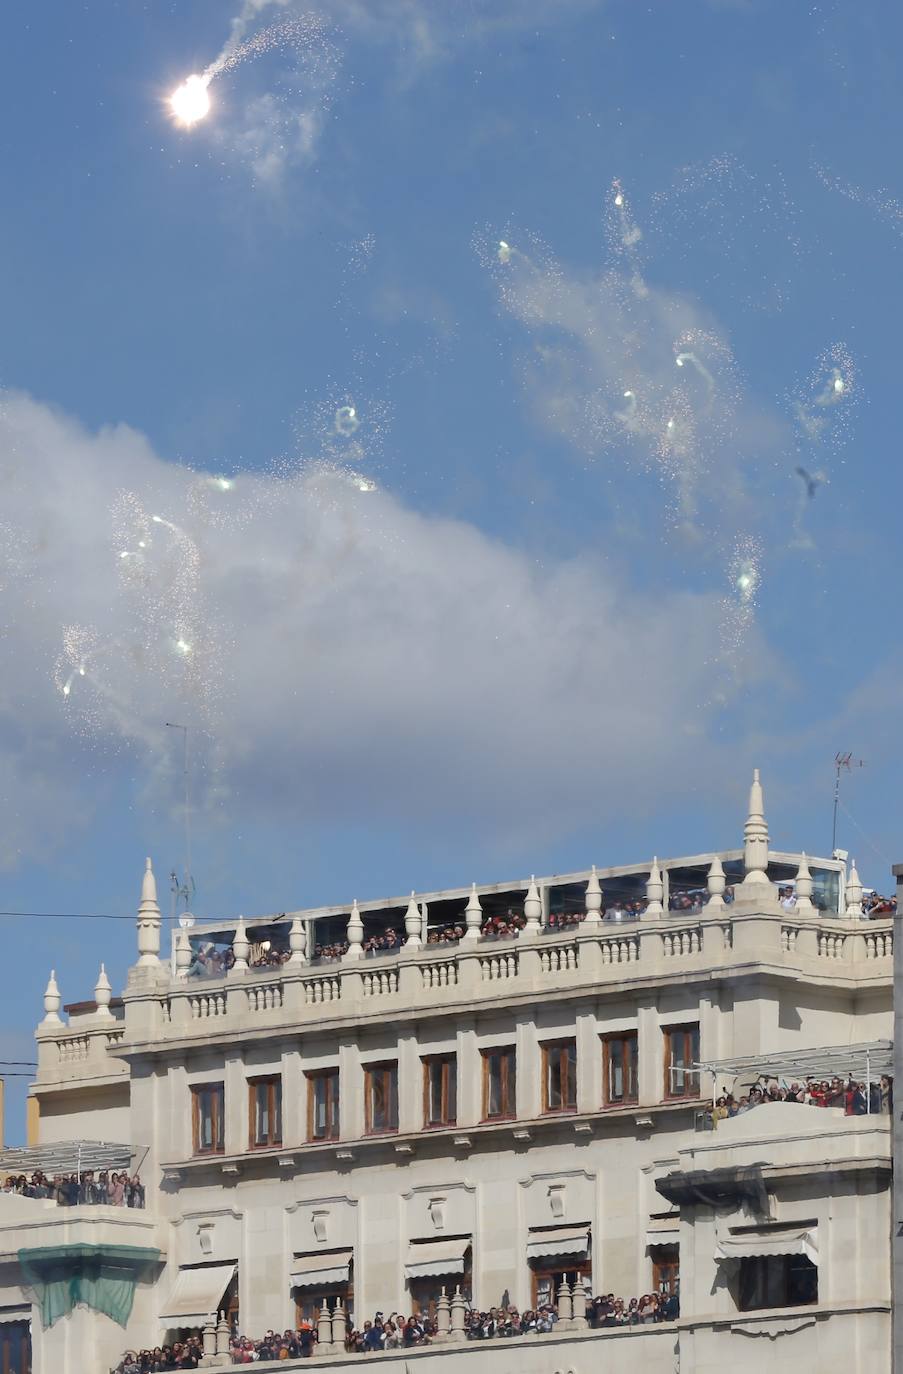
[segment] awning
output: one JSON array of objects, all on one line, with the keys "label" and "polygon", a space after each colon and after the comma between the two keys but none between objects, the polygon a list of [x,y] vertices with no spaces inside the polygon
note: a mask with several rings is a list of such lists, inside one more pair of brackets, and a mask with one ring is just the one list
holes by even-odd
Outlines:
[{"label": "awning", "polygon": [[471,1244],[471,1237],[464,1237],[454,1239],[432,1242],[412,1243],[409,1248],[406,1264],[406,1273],[408,1278],[419,1278],[459,1274],[463,1274],[465,1270],[465,1255]]},{"label": "awning", "polygon": [[349,1250],[321,1252],[296,1256],[293,1261],[291,1276],[291,1286],[300,1288],[317,1287],[327,1284],[349,1282],[353,1251]]},{"label": "awning", "polygon": [[579,1225],[552,1229],[542,1232],[531,1232],[527,1247],[527,1259],[531,1262],[543,1259],[564,1257],[587,1258],[589,1250],[589,1223]]},{"label": "awning", "polygon": [[180,1269],[167,1303],[160,1315],[160,1321],[174,1328],[202,1325],[208,1318],[217,1314],[224,1294],[236,1272],[236,1263]]},{"label": "awning", "polygon": [[804,1255],[814,1264],[818,1263],[817,1233],[814,1228],[806,1227],[781,1229],[764,1227],[756,1231],[724,1236],[717,1241],[714,1255],[718,1259],[734,1259],[791,1255]]}]

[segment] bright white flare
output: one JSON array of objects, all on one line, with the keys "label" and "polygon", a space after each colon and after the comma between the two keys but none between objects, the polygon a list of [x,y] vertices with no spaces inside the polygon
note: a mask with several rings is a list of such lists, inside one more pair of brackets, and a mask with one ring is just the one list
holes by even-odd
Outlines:
[{"label": "bright white flare", "polygon": [[210,109],[210,99],[208,90],[209,78],[193,73],[172,94],[169,98],[170,107],[177,121],[188,128],[205,117]]}]

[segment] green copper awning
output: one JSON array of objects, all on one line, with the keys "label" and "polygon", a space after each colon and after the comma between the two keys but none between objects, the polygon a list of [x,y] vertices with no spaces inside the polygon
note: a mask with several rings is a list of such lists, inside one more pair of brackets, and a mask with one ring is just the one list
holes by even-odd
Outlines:
[{"label": "green copper awning", "polygon": [[46,1330],[80,1303],[107,1315],[123,1327],[127,1325],[133,1305],[135,1285],[143,1270],[160,1260],[160,1251],[156,1248],[119,1245],[71,1244],[65,1245],[19,1249],[18,1257],[25,1281],[34,1291],[41,1314],[42,1325]]}]

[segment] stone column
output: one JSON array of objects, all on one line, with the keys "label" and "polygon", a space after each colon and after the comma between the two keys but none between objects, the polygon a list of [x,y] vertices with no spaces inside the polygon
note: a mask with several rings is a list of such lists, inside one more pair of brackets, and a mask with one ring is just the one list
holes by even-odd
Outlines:
[{"label": "stone column", "polygon": [[176,938],[175,962],[176,966],[176,978],[181,979],[187,979],[189,970],[192,960],[192,956],[189,938],[186,930],[181,929]]},{"label": "stone column", "polygon": [[570,1287],[564,1278],[559,1288],[557,1296],[558,1325],[560,1329],[566,1329],[570,1326],[572,1318],[572,1304]]},{"label": "stone column", "polygon": [[336,1301],[332,1315],[331,1329],[332,1333],[332,1343],[336,1353],[344,1352],[344,1345],[347,1332],[347,1315],[340,1295]]},{"label": "stone column", "polygon": [[795,887],[796,901],[793,914],[797,916],[810,917],[815,915],[815,909],[811,899],[813,884],[805,852],[803,852],[796,876]]},{"label": "stone column", "polygon": [[142,884],[141,897],[137,921],[137,930],[139,957],[138,966],[159,966],[161,917],[151,860],[148,856]]},{"label": "stone column", "polygon": [[856,868],[855,859],[852,859],[850,873],[845,886],[846,905],[845,914],[848,919],[861,919],[863,915],[862,901],[863,887]]},{"label": "stone column", "polygon": [[586,1287],[585,1280],[578,1275],[576,1279],[572,1294],[572,1319],[573,1329],[586,1329],[588,1325],[586,1314]]},{"label": "stone column", "polygon": [[317,1321],[317,1352],[324,1354],[331,1353],[332,1333],[332,1321],[326,1298],[323,1298]]},{"label": "stone column", "polygon": [[464,1315],[466,1306],[459,1284],[450,1302],[450,1325],[448,1340],[453,1343],[462,1343],[465,1339]]},{"label": "stone column", "polygon": [[97,984],[95,986],[95,998],[96,1014],[108,1020],[113,1020],[110,1009],[110,1004],[112,996],[112,990],[103,962],[100,967]]},{"label": "stone column", "polygon": [[293,918],[289,933],[289,942],[290,956],[288,963],[293,966],[301,966],[305,961],[307,938],[305,923],[297,913]]},{"label": "stone column", "polygon": [[64,1025],[59,1015],[61,1004],[61,995],[55,977],[55,970],[52,970],[44,994],[44,1004],[45,1014],[41,1023],[41,1027],[52,1027]]},{"label": "stone column", "polygon": [[437,1304],[436,1315],[437,1333],[434,1339],[436,1343],[448,1341],[451,1321],[451,1313],[450,1304],[445,1287],[443,1287]]},{"label": "stone column", "polygon": [[205,1323],[203,1329],[203,1353],[205,1357],[214,1356],[217,1352],[217,1341],[216,1324],[211,1316]]},{"label": "stone column", "polygon": [[220,1318],[216,1328],[216,1355],[227,1357],[227,1363],[230,1352],[229,1348],[230,1344],[230,1334],[229,1325],[224,1312],[220,1314]]}]

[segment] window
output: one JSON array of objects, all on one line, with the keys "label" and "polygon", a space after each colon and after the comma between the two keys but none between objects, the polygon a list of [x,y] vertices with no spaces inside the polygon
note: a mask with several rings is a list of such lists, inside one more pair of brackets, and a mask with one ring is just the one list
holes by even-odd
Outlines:
[{"label": "window", "polygon": [[754,1256],[741,1258],[738,1291],[738,1307],[743,1311],[765,1308],[803,1305],[818,1302],[818,1268],[804,1255],[784,1255],[779,1256]]},{"label": "window", "polygon": [[4,1374],[31,1374],[31,1332],[29,1320],[0,1323],[0,1371]]},{"label": "window", "polygon": [[307,1134],[309,1140],[334,1140],[339,1138],[339,1068],[331,1068],[308,1074],[308,1115]]},{"label": "window", "polygon": [[371,1064],[365,1067],[365,1127],[367,1134],[397,1131],[398,1127],[398,1071],[396,1063]]},{"label": "window", "polygon": [[568,1040],[543,1044],[543,1099],[543,1112],[572,1111],[576,1109],[576,1040]]},{"label": "window", "polygon": [[282,1084],[281,1077],[268,1077],[249,1080],[250,1118],[250,1147],[255,1148],[278,1145],[282,1144]]},{"label": "window", "polygon": [[664,1244],[650,1247],[653,1270],[653,1291],[661,1295],[673,1295],[679,1293],[679,1246],[675,1244]]},{"label": "window", "polygon": [[224,1083],[213,1083],[192,1087],[193,1149],[195,1154],[222,1153],[224,1149]]},{"label": "window", "polygon": [[426,1127],[455,1125],[456,1120],[457,1076],[457,1060],[454,1054],[424,1058],[423,1062],[424,1076],[424,1123]]},{"label": "window", "polygon": [[513,1118],[516,1113],[516,1052],[514,1047],[483,1050],[483,1119],[490,1120],[494,1119]]},{"label": "window", "polygon": [[316,1329],[320,1310],[324,1303],[331,1311],[340,1297],[350,1323],[353,1319],[354,1297],[353,1283],[350,1281],[322,1284],[315,1288],[295,1288],[296,1327],[300,1326],[303,1321],[307,1321]]},{"label": "window", "polygon": [[699,1030],[698,1024],[669,1028],[664,1032],[665,1052],[665,1077],[664,1090],[666,1098],[697,1098],[699,1094],[699,1070],[693,1067],[699,1060],[700,1053]]},{"label": "window", "polygon": [[603,1045],[604,1077],[603,1102],[607,1106],[616,1106],[628,1103],[636,1103],[638,1095],[638,1041],[636,1032],[626,1032],[620,1035],[604,1038]]},{"label": "window", "polygon": [[532,1272],[532,1308],[556,1304],[558,1292],[562,1282],[566,1280],[572,1289],[575,1282],[578,1277],[584,1280],[587,1294],[591,1293],[591,1264],[589,1260],[569,1261],[563,1260],[554,1265],[536,1266]]},{"label": "window", "polygon": [[469,1308],[472,1301],[472,1278],[469,1251],[465,1263],[465,1272],[461,1274],[415,1278],[408,1278],[408,1285],[410,1300],[410,1310],[414,1315],[435,1320],[438,1303],[444,1288],[449,1299],[454,1294],[456,1287],[460,1285],[461,1293]]}]

